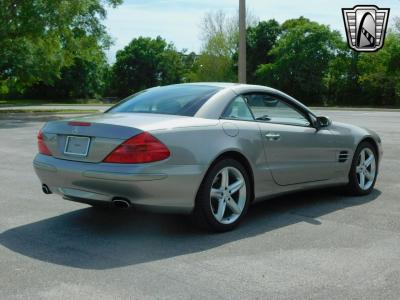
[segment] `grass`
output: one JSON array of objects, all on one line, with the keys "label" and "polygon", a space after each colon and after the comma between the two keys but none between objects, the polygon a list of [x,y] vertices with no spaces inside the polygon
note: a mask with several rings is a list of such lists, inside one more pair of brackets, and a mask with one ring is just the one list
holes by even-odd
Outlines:
[{"label": "grass", "polygon": [[27,114],[32,113],[37,113],[56,114],[85,114],[98,113],[101,111],[97,110],[91,110],[71,109],[2,109],[1,111],[0,109],[0,114],[4,114],[23,113]]},{"label": "grass", "polygon": [[30,106],[53,105],[57,106],[58,105],[62,106],[63,105],[83,105],[81,106],[88,105],[111,105],[96,99],[86,99],[64,100],[51,100],[29,99],[0,99],[0,107],[3,106]]}]

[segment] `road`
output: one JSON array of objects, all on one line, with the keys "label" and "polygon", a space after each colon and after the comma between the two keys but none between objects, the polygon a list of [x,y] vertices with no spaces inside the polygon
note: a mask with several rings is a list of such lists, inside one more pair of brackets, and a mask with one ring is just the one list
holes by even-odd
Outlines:
[{"label": "road", "polygon": [[251,208],[247,217],[237,230],[223,234],[207,234],[195,228],[186,216],[159,215],[133,211],[97,211],[86,206],[62,200],[56,196],[42,194],[39,182],[34,174],[31,163],[36,151],[36,135],[43,122],[61,116],[0,116],[0,299],[149,299],[157,298],[180,299],[367,299],[398,299],[400,292],[400,112],[349,111],[324,111],[320,114],[329,115],[332,119],[369,127],[381,134],[385,152],[376,189],[370,196],[360,198],[343,196],[334,190],[295,194],[264,202]]}]

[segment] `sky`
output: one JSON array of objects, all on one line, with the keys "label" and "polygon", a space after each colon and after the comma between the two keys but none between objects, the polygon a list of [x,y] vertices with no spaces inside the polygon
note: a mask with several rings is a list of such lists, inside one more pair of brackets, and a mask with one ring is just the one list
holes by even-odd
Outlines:
[{"label": "sky", "polygon": [[[110,63],[114,62],[116,52],[126,46],[132,39],[140,36],[155,37],[159,35],[169,42],[173,42],[178,50],[185,49],[197,52],[201,49],[200,28],[201,20],[206,13],[211,11],[222,10],[228,15],[235,15],[237,11],[239,0],[124,0],[124,3],[116,8],[109,8],[107,18],[104,22],[110,35],[115,43],[106,54]],[[385,0],[373,1],[333,0],[246,0],[246,6],[260,21],[274,18],[281,23],[288,19],[303,16],[315,21],[328,25],[333,29],[338,30],[344,35],[344,29],[341,8],[350,8],[358,4],[374,4],[381,8],[391,8],[389,26],[393,23],[393,18],[400,15],[400,0]]]}]

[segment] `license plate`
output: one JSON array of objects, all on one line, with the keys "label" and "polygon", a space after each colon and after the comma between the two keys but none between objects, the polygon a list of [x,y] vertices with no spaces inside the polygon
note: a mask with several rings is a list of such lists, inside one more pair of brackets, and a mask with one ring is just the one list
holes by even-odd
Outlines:
[{"label": "license plate", "polygon": [[91,138],[87,137],[67,136],[64,152],[65,154],[83,156],[87,156],[89,148],[90,140],[90,139]]}]

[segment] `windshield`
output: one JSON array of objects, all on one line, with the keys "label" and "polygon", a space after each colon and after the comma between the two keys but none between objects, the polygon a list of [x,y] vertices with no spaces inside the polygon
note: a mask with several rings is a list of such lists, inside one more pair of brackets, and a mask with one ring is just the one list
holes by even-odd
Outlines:
[{"label": "windshield", "polygon": [[199,109],[207,100],[221,89],[221,87],[197,85],[172,85],[170,86],[160,87],[154,88],[140,92],[129,97],[114,106],[107,111],[107,113],[130,113],[134,112],[141,113],[166,114],[186,116],[194,116]]}]

